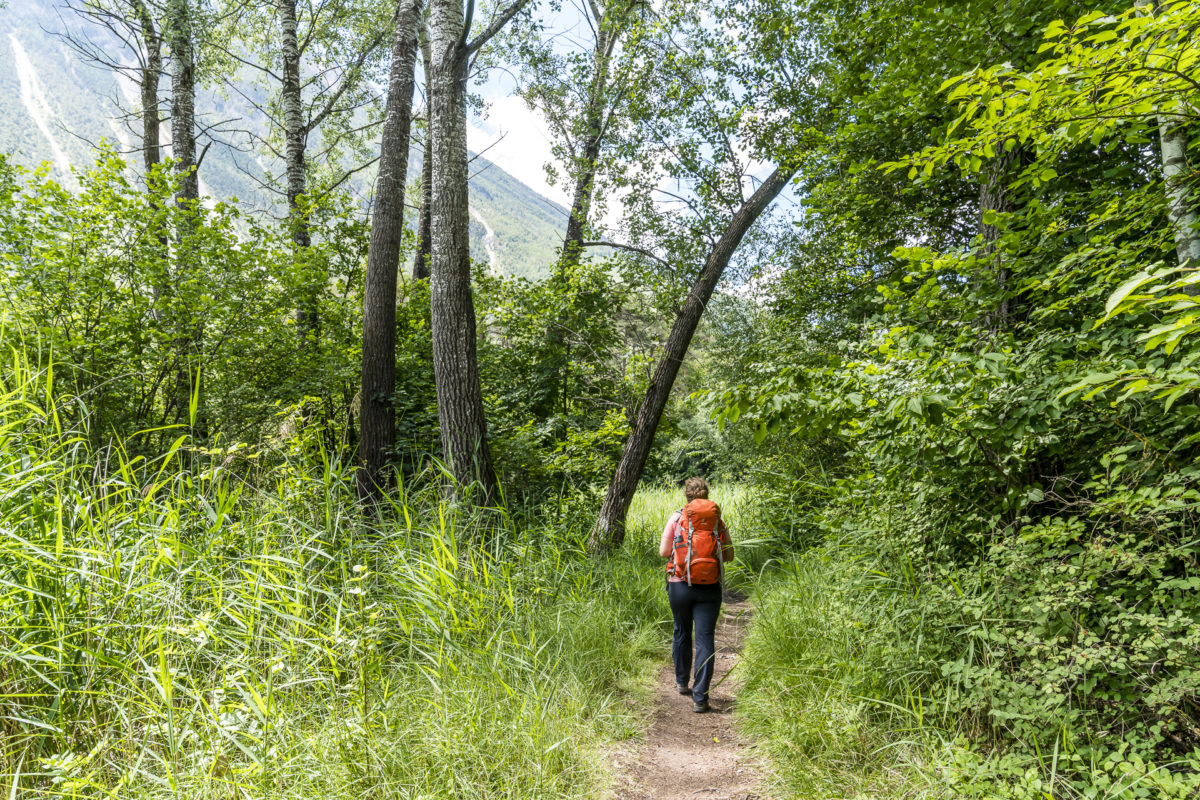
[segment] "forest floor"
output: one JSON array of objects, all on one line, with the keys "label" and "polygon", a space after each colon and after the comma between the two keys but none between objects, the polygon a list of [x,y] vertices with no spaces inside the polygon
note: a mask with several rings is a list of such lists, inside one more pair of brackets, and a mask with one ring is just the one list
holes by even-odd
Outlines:
[{"label": "forest floor", "polygon": [[654,708],[643,740],[635,749],[612,753],[611,762],[616,775],[612,794],[618,800],[763,800],[756,788],[761,778],[760,766],[749,750],[749,741],[738,732],[733,715],[742,675],[735,669],[753,610],[747,599],[727,593],[716,633],[716,663],[708,713],[695,714],[690,696],[682,696],[676,691],[673,668],[668,664],[658,673],[652,692]]}]

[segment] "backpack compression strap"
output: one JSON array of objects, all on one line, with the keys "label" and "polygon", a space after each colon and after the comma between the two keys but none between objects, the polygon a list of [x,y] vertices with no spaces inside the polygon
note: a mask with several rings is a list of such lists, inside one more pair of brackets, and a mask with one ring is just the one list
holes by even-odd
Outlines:
[{"label": "backpack compression strap", "polygon": [[684,511],[687,511],[688,520],[687,537],[687,551],[685,564],[686,566],[686,581],[688,586],[692,586],[691,572],[694,525],[692,519],[690,510],[686,506]]}]

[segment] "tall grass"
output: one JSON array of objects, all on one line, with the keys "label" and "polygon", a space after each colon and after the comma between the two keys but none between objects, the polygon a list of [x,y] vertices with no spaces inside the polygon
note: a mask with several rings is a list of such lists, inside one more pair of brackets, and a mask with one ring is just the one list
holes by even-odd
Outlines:
[{"label": "tall grass", "polygon": [[505,798],[593,796],[605,778],[591,743],[632,735],[639,725],[624,699],[658,649],[656,623],[666,616],[658,572],[644,554],[628,552],[596,565],[580,550],[585,531],[525,525],[507,516],[449,507],[433,489],[398,493],[383,523],[364,527],[355,509],[347,468],[333,460],[255,466],[254,454],[199,452],[182,433],[169,451],[154,459],[128,455],[119,442],[97,452],[88,450],[79,404],[55,404],[50,373],[34,369],[20,351],[10,351],[0,374],[0,781],[10,797],[258,797]]},{"label": "tall grass", "polygon": [[[910,682],[894,680],[896,661],[908,661],[906,632],[913,630],[895,596],[869,590],[861,581],[864,565],[824,547],[790,559],[763,579],[755,595],[756,614],[743,656],[749,678],[740,698],[740,711],[745,725],[770,757],[778,796],[820,800],[828,798],[909,798],[946,796],[939,777],[928,767],[950,747],[931,720],[926,720],[919,675]],[[846,591],[857,583],[859,591]]]}]

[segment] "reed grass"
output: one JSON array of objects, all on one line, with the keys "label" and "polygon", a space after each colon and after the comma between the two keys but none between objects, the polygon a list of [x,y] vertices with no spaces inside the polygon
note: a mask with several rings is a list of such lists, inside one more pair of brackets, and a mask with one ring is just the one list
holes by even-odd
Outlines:
[{"label": "reed grass", "polygon": [[8,797],[133,798],[529,798],[594,796],[606,779],[596,744],[635,735],[641,724],[626,700],[647,673],[647,659],[659,652],[665,604],[655,563],[634,549],[596,564],[581,549],[587,531],[451,506],[434,487],[398,492],[380,522],[365,526],[355,506],[348,467],[328,457],[303,462],[244,450],[202,451],[181,430],[170,450],[153,459],[131,454],[120,442],[90,451],[83,405],[54,398],[51,370],[37,370],[19,349],[8,349],[0,376],[0,785]]}]

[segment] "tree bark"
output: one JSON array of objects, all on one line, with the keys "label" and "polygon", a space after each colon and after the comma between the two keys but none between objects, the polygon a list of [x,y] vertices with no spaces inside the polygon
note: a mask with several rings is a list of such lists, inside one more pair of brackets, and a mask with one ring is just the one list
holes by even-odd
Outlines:
[{"label": "tree bark", "polygon": [[[1191,177],[1187,156],[1187,131],[1182,122],[1162,114],[1159,119],[1162,171],[1168,204],[1168,215],[1175,239],[1178,264],[1188,264],[1193,267],[1200,267],[1200,231],[1197,227],[1198,218],[1196,204],[1189,191]],[[1200,285],[1194,284],[1185,289],[1190,296],[1200,295]]]},{"label": "tree bark", "polygon": [[[605,112],[612,113],[606,98],[609,76],[609,65],[624,19],[621,15],[614,24],[611,3],[602,11],[594,7],[599,14],[595,21],[596,39],[592,54],[592,72],[589,82],[583,116],[583,134],[581,147],[573,155],[572,169],[575,173],[575,183],[562,248],[550,280],[564,290],[571,273],[580,263],[594,195],[595,180],[604,139]],[[569,393],[571,356],[565,333],[572,322],[560,315],[549,322],[546,345],[549,363],[547,373],[552,376],[539,389],[531,411],[539,420],[545,420],[558,411],[568,413],[570,401]]]},{"label": "tree bark", "polygon": [[[195,122],[195,67],[193,21],[189,0],[171,0],[168,10],[168,43],[172,58],[172,89],[171,110],[172,152],[180,182],[175,199],[183,209],[180,226],[175,279],[180,287],[189,281],[191,272],[188,239],[195,227],[191,217],[200,201],[196,157]],[[202,433],[203,425],[201,417],[190,415],[191,400],[195,397],[197,410],[201,409],[200,394],[199,358],[202,341],[202,332],[198,322],[189,318],[178,319],[176,383],[173,400],[176,418],[180,423],[192,425]]]},{"label": "tree bark", "polygon": [[578,264],[581,256],[585,230],[590,213],[599,158],[604,138],[604,113],[610,61],[618,36],[608,13],[596,21],[597,35],[593,55],[593,69],[589,87],[584,123],[585,133],[581,150],[575,157],[576,178],[558,271],[563,274]]},{"label": "tree bark", "polygon": [[169,42],[172,58],[172,94],[171,111],[172,153],[177,171],[181,177],[181,183],[177,192],[177,199],[182,202],[197,201],[199,196],[196,159],[195,114],[194,37],[189,0],[171,0],[169,8]]},{"label": "tree bark", "polygon": [[418,28],[420,24],[421,0],[400,0],[393,43],[388,95],[380,148],[380,162],[368,255],[365,274],[359,460],[357,479],[358,497],[364,501],[377,501],[387,486],[386,470],[395,445],[395,333],[397,282],[404,225],[404,207],[412,113]]},{"label": "tree bark", "polygon": [[[1190,180],[1187,152],[1188,136],[1184,121],[1169,114],[1158,114],[1162,174],[1168,207],[1168,215],[1175,241],[1178,264],[1189,264],[1194,267],[1200,266],[1200,231],[1197,227],[1198,217],[1197,202],[1190,196],[1189,187]],[[1154,0],[1135,0],[1135,6],[1141,9],[1140,13],[1151,15],[1157,13],[1160,4]],[[1200,285],[1193,284],[1184,289],[1189,296],[1200,296]]]},{"label": "tree bark", "polygon": [[617,548],[623,543],[627,513],[643,471],[661,417],[671,393],[676,378],[704,310],[732,256],[748,230],[774,199],[790,182],[795,168],[778,167],[734,214],[722,235],[708,254],[704,265],[676,318],[610,484],[590,538],[590,549],[597,553]]},{"label": "tree bark", "polygon": [[430,105],[430,130],[433,176],[431,206],[431,318],[434,370],[443,453],[457,484],[454,492],[471,496],[477,504],[490,505],[498,498],[498,487],[490,453],[477,361],[477,334],[471,282],[468,229],[468,170],[465,92],[467,57],[462,0],[434,0],[431,5],[430,35],[433,66]]},{"label": "tree bark", "polygon": [[[280,50],[282,68],[280,94],[282,108],[285,144],[284,151],[286,190],[290,231],[297,258],[311,246],[311,234],[303,199],[307,191],[306,156],[308,128],[304,111],[300,73],[301,51],[298,35],[298,23],[295,0],[275,0],[280,27]],[[319,333],[319,319],[314,292],[305,279],[299,305],[295,312],[298,333],[302,348],[311,347]]]},{"label": "tree bark", "polygon": [[432,197],[433,165],[431,150],[431,132],[432,128],[429,109],[432,96],[430,43],[428,35],[422,34],[420,40],[420,44],[425,78],[427,106],[426,111],[425,142],[422,155],[422,195],[417,232],[417,243],[412,272],[413,278],[417,280],[428,279],[430,275]]},{"label": "tree bark", "polygon": [[161,124],[158,95],[159,83],[162,72],[162,41],[151,14],[145,4],[139,0],[135,0],[134,6],[141,32],[142,43],[146,50],[146,62],[141,72],[140,91],[142,110],[143,144],[143,160],[145,173],[148,177],[154,168],[161,162],[160,128]]}]

